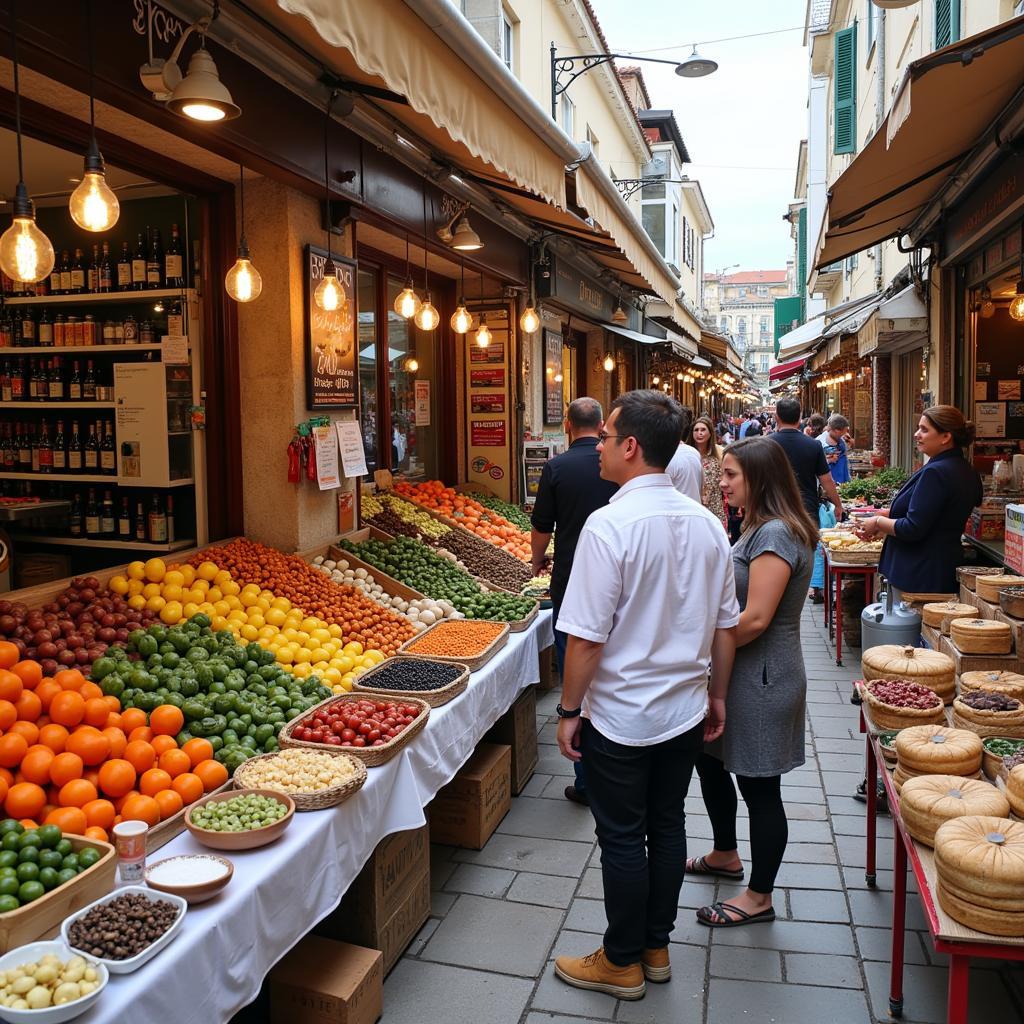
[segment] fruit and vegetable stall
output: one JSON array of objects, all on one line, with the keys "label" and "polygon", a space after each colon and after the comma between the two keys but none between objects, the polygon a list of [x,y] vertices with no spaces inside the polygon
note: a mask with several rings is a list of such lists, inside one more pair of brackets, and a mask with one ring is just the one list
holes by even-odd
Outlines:
[{"label": "fruit and vegetable stall", "polygon": [[[385,837],[424,826],[424,809],[467,761],[484,735],[538,677],[540,653],[552,644],[550,613],[540,608],[544,582],[531,579],[528,520],[517,510],[482,496],[461,495],[435,482],[362,497],[363,529],[322,550],[290,555],[244,537],[187,554],[177,563],[156,559],[11,595],[0,606],[0,1015],[53,1008],[88,1022],[126,1019],[224,1021],[254,998],[267,971],[337,905]],[[144,869],[135,846],[115,846],[130,829],[146,832]],[[176,981],[188,977],[188,999]],[[46,941],[59,932],[65,945]]]}]

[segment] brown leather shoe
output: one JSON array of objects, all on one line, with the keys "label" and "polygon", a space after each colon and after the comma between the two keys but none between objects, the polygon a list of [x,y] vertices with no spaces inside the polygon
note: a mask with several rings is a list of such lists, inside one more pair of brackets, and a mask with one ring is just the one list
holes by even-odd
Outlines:
[{"label": "brown leather shoe", "polygon": [[644,971],[639,963],[619,968],[606,958],[603,947],[588,956],[578,958],[562,956],[556,959],[554,969],[557,976],[567,983],[578,988],[602,992],[624,1000],[638,1000],[645,995]]},{"label": "brown leather shoe", "polygon": [[669,952],[667,946],[655,949],[644,949],[641,966],[646,980],[655,983],[664,983],[669,981],[671,977],[671,969],[669,957]]}]

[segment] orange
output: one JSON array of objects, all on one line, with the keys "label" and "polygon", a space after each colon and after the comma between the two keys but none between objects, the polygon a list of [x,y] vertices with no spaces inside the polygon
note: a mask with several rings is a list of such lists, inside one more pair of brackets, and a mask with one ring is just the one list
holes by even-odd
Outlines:
[{"label": "orange", "polygon": [[104,695],[102,690],[97,684],[90,681],[86,681],[79,690],[80,695],[87,701],[95,699],[103,699]]},{"label": "orange", "polygon": [[4,806],[8,816],[16,818],[36,818],[46,805],[46,791],[35,783],[18,783],[11,787],[7,794]]},{"label": "orange", "polygon": [[0,699],[0,730],[6,731],[18,719],[17,710],[14,703]]},{"label": "orange", "polygon": [[72,690],[63,690],[54,696],[50,704],[49,713],[51,720],[72,730],[83,721],[87,704],[80,694]]},{"label": "orange", "polygon": [[56,754],[58,754],[64,751],[69,732],[66,728],[58,724],[52,723],[41,727],[39,735],[39,742],[45,745]]},{"label": "orange", "polygon": [[109,756],[112,758],[121,758],[127,743],[127,738],[121,729],[115,726],[108,726],[102,730],[103,734],[107,737],[110,744],[110,749]]},{"label": "orange", "polygon": [[182,774],[189,772],[191,768],[191,763],[188,755],[183,750],[172,748],[161,753],[159,759],[159,767],[163,770],[173,779]]},{"label": "orange", "polygon": [[0,779],[0,806],[5,801],[9,790],[9,785],[6,779]]},{"label": "orange", "polygon": [[161,820],[165,820],[178,812],[183,808],[184,804],[183,798],[176,792],[172,789],[166,789],[155,794],[154,798],[157,803],[160,810]]},{"label": "orange", "polygon": [[95,785],[84,779],[70,780],[61,788],[58,803],[63,807],[81,807],[90,801],[98,799],[98,793]]},{"label": "orange", "polygon": [[205,738],[196,737],[187,741],[181,748],[189,757],[193,768],[203,761],[213,758],[214,752],[212,744]]},{"label": "orange", "polygon": [[21,680],[19,676],[6,670],[0,670],[0,699],[11,701],[13,703],[19,698],[24,688]]},{"label": "orange", "polygon": [[106,761],[99,769],[99,785],[103,792],[109,796],[116,798],[123,796],[133,789],[136,779],[136,769],[129,761],[119,758]]},{"label": "orange", "polygon": [[9,734],[16,734],[22,736],[30,746],[38,741],[40,731],[37,725],[31,721],[19,721],[14,723],[9,730]]},{"label": "orange", "polygon": [[152,768],[156,760],[156,754],[151,744],[142,740],[131,740],[124,750],[124,758],[132,764],[136,771],[140,774]]},{"label": "orange", "polygon": [[24,687],[30,690],[34,690],[43,677],[42,668],[38,662],[26,659],[18,662],[11,667],[11,671],[21,679]]},{"label": "orange", "polygon": [[119,700],[116,696],[110,695],[104,695],[103,699],[107,704],[110,712],[116,714],[120,717],[121,705]]},{"label": "orange", "polygon": [[128,736],[130,742],[140,741],[148,743],[153,739],[153,731],[147,726],[140,726],[131,730]]},{"label": "orange", "polygon": [[81,806],[87,818],[87,822],[90,827],[96,826],[107,830],[112,827],[116,813],[113,803],[105,799],[94,799]]},{"label": "orange", "polygon": [[5,767],[0,767],[0,777],[9,786],[14,784],[14,776],[12,772]]},{"label": "orange", "polygon": [[85,682],[85,678],[79,669],[75,668],[59,670],[54,676],[54,680],[65,690],[80,690]]},{"label": "orange", "polygon": [[185,803],[189,804],[200,798],[204,793],[203,781],[194,773],[188,772],[174,778],[172,784],[172,790],[180,795]]},{"label": "orange", "polygon": [[69,736],[66,746],[67,750],[80,756],[86,766],[98,765],[108,757],[110,750],[110,740],[98,730],[90,726],[80,726]]},{"label": "orange", "polygon": [[118,814],[115,823],[116,823],[122,819],[121,812],[125,802],[133,797],[140,795],[136,789],[132,789],[128,793],[121,797],[117,798],[112,801]]},{"label": "orange", "polygon": [[86,815],[79,807],[66,806],[52,810],[44,819],[44,824],[55,824],[61,829],[62,833],[68,834],[83,835],[88,825]]},{"label": "orange", "polygon": [[135,795],[126,799],[121,809],[121,815],[124,820],[139,820],[147,822],[150,826],[154,826],[160,822],[160,807],[154,798],[144,795]]},{"label": "orange", "polygon": [[151,768],[142,774],[139,780],[139,788],[141,793],[147,796],[155,796],[158,792],[171,788],[172,777],[165,771],[159,768]]},{"label": "orange", "polygon": [[177,749],[177,744],[173,736],[165,735],[157,735],[150,741],[158,757],[162,756],[167,750]]},{"label": "orange", "polygon": [[84,719],[85,723],[101,730],[105,728],[110,712],[106,702],[102,697],[97,698],[95,697],[85,701],[84,710]]},{"label": "orange", "polygon": [[39,697],[43,711],[48,712],[53,699],[57,695],[63,692],[58,684],[53,679],[44,679],[35,690],[36,696]]},{"label": "orange", "polygon": [[25,738],[16,733],[10,733],[0,738],[0,765],[9,768],[14,768],[18,766],[28,749],[29,745]]},{"label": "orange", "polygon": [[51,782],[57,786],[62,786],[72,780],[81,778],[84,768],[84,764],[80,756],[71,752],[64,752],[55,756],[50,768],[50,774]]},{"label": "orange", "polygon": [[82,778],[90,783],[98,789],[99,787],[99,772],[98,767],[86,767],[82,774]]},{"label": "orange", "polygon": [[22,760],[21,765],[21,771],[27,781],[46,786],[50,781],[49,769],[55,755],[51,749],[44,745],[37,745],[30,748]]},{"label": "orange", "polygon": [[36,829],[40,827],[40,823],[30,818],[22,818],[19,822],[25,830]]},{"label": "orange", "polygon": [[194,773],[203,782],[204,790],[208,793],[222,785],[228,780],[228,772],[225,766],[213,759],[208,759],[195,766]]},{"label": "orange", "polygon": [[85,829],[84,836],[89,839],[96,840],[105,842],[109,842],[109,837],[108,833],[104,828],[96,826],[90,826]]},{"label": "orange", "polygon": [[127,735],[134,729],[147,724],[146,713],[140,709],[136,708],[126,708],[121,713],[122,722],[120,726]]},{"label": "orange", "polygon": [[11,668],[20,658],[20,652],[16,644],[8,641],[0,641],[0,667],[6,670]]},{"label": "orange", "polygon": [[184,726],[184,715],[181,709],[171,704],[165,704],[157,707],[150,715],[149,724],[155,735],[168,735],[173,736],[180,732]]},{"label": "orange", "polygon": [[42,706],[39,697],[30,689],[25,689],[21,695],[15,703],[18,719],[33,722],[38,719],[42,712]]}]

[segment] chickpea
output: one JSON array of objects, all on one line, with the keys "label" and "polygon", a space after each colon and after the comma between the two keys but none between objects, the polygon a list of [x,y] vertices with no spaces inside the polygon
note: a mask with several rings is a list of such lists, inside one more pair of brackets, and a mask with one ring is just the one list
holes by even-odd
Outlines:
[{"label": "chickpea", "polygon": [[37,985],[30,990],[24,999],[30,1009],[38,1009],[49,1007],[52,1003],[52,997],[49,989],[41,985]]}]

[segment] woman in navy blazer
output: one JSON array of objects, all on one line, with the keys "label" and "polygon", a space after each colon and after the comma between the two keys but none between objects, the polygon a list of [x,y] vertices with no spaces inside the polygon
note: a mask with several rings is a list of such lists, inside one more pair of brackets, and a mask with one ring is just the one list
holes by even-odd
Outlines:
[{"label": "woman in navy blazer", "polygon": [[957,408],[946,404],[927,408],[921,416],[915,438],[918,449],[930,460],[906,482],[894,498],[890,508],[862,523],[860,533],[867,539],[886,537],[878,569],[897,590],[920,593],[954,593],[957,588],[955,569],[961,560],[961,536],[972,509],[981,504],[983,497],[981,477],[964,456],[962,449],[974,441],[975,428]]}]

